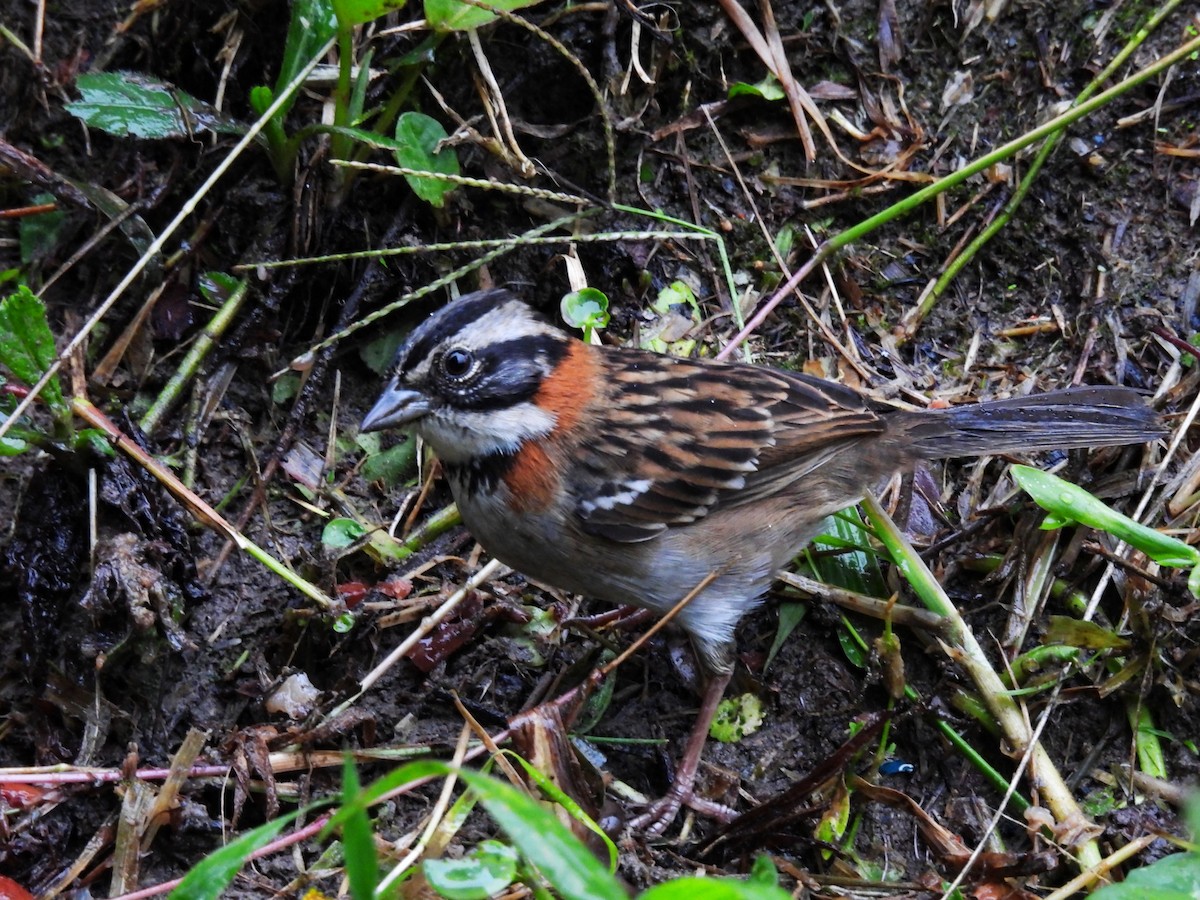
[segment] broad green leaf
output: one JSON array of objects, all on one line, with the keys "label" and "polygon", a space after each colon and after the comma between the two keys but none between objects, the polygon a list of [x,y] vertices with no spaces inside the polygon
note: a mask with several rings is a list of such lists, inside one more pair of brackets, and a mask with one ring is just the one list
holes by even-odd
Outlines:
[{"label": "broad green leaf", "polygon": [[222,115],[212,106],[167,83],[140,74],[124,72],[104,72],[80,75],[75,83],[82,97],[80,101],[65,104],[66,110],[89,125],[116,136],[158,139],[188,137],[202,130],[224,133],[242,133],[244,126]]},{"label": "broad green leaf", "polygon": [[[824,519],[822,533],[812,541],[811,567],[815,577],[824,582],[873,597],[886,597],[889,593],[878,563],[878,559],[871,547],[869,531],[856,506]],[[842,551],[834,553],[820,553],[829,550]]]},{"label": "broad green leaf", "polygon": [[[400,116],[396,126],[396,139],[400,146],[394,154],[402,167],[438,173],[457,175],[460,171],[457,157],[452,148],[436,150],[438,143],[448,137],[444,127],[435,119],[418,112],[406,112]],[[446,196],[455,186],[452,182],[432,177],[405,175],[406,180],[418,196],[438,209],[444,205]]]},{"label": "broad green leaf", "polygon": [[1200,896],[1200,852],[1189,852],[1169,855],[1129,873],[1123,882],[1107,886],[1091,894],[1095,900],[1194,900]]},{"label": "broad green leaf", "polygon": [[1137,548],[1161,565],[1176,567],[1192,567],[1200,565],[1200,551],[1174,538],[1162,534],[1111,509],[1091,494],[1079,487],[1042,471],[1026,466],[1017,465],[1012,467],[1015,479],[1037,504],[1051,514],[1042,527],[1048,530],[1066,523],[1077,522],[1107,532]]},{"label": "broad green leaf", "polygon": [[367,482],[381,482],[389,488],[398,484],[412,472],[416,457],[416,440],[411,437],[385,450],[368,455],[360,469],[360,476]]},{"label": "broad green leaf", "polygon": [[571,327],[587,332],[591,329],[606,327],[610,317],[608,311],[609,302],[607,296],[600,290],[591,287],[569,293],[563,297],[560,305],[563,319]]},{"label": "broad green leaf", "polygon": [[275,379],[271,386],[271,402],[276,405],[282,405],[298,394],[302,383],[300,373],[288,373]]},{"label": "broad green leaf", "polygon": [[789,223],[783,226],[777,233],[774,240],[776,250],[781,258],[786,259],[794,247],[796,238],[795,227]]},{"label": "broad green leaf", "polygon": [[487,840],[482,842],[465,857],[458,859],[428,859],[423,862],[422,868],[428,882],[440,895],[448,900],[485,900],[509,886],[516,879],[518,858],[516,849],[495,840]]},{"label": "broad green leaf", "polygon": [[[427,23],[437,31],[461,31],[482,26],[498,18],[495,14],[477,6],[456,0],[425,0],[424,8]],[[491,0],[486,4],[492,8],[510,12],[519,9],[535,5],[539,0]]]},{"label": "broad green leaf", "polygon": [[333,549],[342,549],[351,545],[363,537],[367,532],[367,528],[355,520],[347,518],[336,518],[329,521],[323,529],[321,540],[325,547]]},{"label": "broad green leaf", "polygon": [[[56,354],[54,339],[47,323],[45,305],[23,283],[16,291],[0,301],[0,365],[4,366],[19,380],[31,386],[38,381],[54,361]],[[42,396],[57,415],[66,409],[59,381],[55,376],[45,386]]]},{"label": "broad green leaf", "polygon": [[[577,735],[587,735],[598,724],[610,707],[614,693],[617,679],[611,677],[602,679],[598,687],[588,695],[571,731]],[[606,664],[616,655],[612,652],[605,650],[596,664],[598,667]],[[548,626],[555,628],[559,627],[557,622],[546,618],[540,632]]]},{"label": "broad green leaf", "polygon": [[228,886],[253,853],[270,843],[287,825],[299,815],[297,811],[262,825],[243,835],[207,857],[190,870],[180,883],[169,895],[169,900],[217,900]]},{"label": "broad green leaf", "polygon": [[396,358],[397,352],[407,333],[395,329],[391,329],[383,332],[365,344],[360,346],[358,353],[360,359],[374,374],[382,376],[388,372]]},{"label": "broad green leaf", "polygon": [[406,0],[333,0],[333,5],[338,21],[345,27],[366,23],[394,11],[401,9],[405,4]]},{"label": "broad green leaf", "polygon": [[843,619],[843,627],[838,629],[837,636],[846,659],[858,668],[867,669],[870,665],[870,652],[863,644],[861,639],[856,631],[846,625]]},{"label": "broad green leaf", "polygon": [[753,885],[776,887],[779,881],[778,872],[770,856],[764,853],[755,858],[748,881]]}]

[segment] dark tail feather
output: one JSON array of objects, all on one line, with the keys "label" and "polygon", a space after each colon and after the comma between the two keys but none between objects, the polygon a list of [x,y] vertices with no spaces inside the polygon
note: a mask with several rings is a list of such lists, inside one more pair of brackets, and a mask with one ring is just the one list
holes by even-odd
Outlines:
[{"label": "dark tail feather", "polygon": [[1166,434],[1160,418],[1137,391],[1120,387],[1102,386],[1073,388],[1042,394],[889,417],[889,427],[894,423],[911,438],[914,454],[930,459],[1012,452],[1030,452],[1130,444],[1151,441]]}]

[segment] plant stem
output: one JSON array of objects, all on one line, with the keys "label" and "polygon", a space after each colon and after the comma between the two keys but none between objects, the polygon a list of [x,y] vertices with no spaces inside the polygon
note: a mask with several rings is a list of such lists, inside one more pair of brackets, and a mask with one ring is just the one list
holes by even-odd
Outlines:
[{"label": "plant stem", "polygon": [[[1087,819],[1055,765],[1030,728],[1024,714],[988,661],[981,647],[967,624],[926,565],[878,501],[869,492],[863,504],[879,537],[903,576],[928,608],[949,620],[944,647],[951,658],[966,670],[980,690],[983,700],[998,724],[1014,755],[1019,755],[1028,762],[1029,778],[1059,823],[1069,824],[1071,832],[1084,836],[1072,849],[1082,869],[1098,864],[1101,858],[1095,838],[1088,836]],[[1010,790],[1015,793],[1015,778]]]}]

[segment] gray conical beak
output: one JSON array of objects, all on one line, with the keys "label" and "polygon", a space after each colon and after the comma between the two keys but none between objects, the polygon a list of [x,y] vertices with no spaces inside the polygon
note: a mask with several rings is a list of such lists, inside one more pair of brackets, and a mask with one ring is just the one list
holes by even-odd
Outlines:
[{"label": "gray conical beak", "polygon": [[360,431],[367,432],[403,426],[409,424],[427,414],[431,408],[428,399],[419,392],[398,387],[393,381],[386,389],[365,417],[360,426]]}]

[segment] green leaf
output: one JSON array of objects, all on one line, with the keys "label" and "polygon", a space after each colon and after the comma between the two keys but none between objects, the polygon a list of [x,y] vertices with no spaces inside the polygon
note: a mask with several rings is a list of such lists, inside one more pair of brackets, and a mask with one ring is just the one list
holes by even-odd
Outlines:
[{"label": "green leaf", "polygon": [[[28,448],[28,443],[13,434],[12,429],[2,438],[0,438],[0,457],[15,456],[25,452]],[[5,414],[0,412],[0,425],[3,425],[10,417]]]},{"label": "green leaf", "polygon": [[587,815],[575,800],[568,795],[551,779],[518,754],[510,754],[524,769],[528,778],[542,791],[543,795],[563,808],[570,816],[593,832],[604,844],[609,854],[609,874],[615,873],[618,861],[618,852],[616,846],[609,837],[591,817]]},{"label": "green leaf", "polygon": [[367,528],[355,520],[347,518],[336,518],[329,521],[323,529],[321,540],[325,547],[333,549],[342,549],[350,546],[363,537],[367,532]]},{"label": "green leaf", "polygon": [[1082,488],[1039,470],[1027,466],[1017,465],[1011,468],[1018,483],[1038,505],[1051,514],[1042,527],[1048,529],[1069,522],[1077,522],[1109,533],[1143,552],[1160,565],[1182,568],[1200,566],[1200,551],[1181,541],[1163,534],[1111,509]]},{"label": "green leaf", "polygon": [[389,329],[360,347],[358,354],[363,363],[374,373],[381,376],[389,372],[392,364],[395,360],[398,349],[406,336],[406,332],[394,329]]},{"label": "green leaf", "polygon": [[473,771],[463,770],[458,773],[478,794],[481,802],[525,858],[537,868],[566,900],[625,900],[627,895],[615,878],[598,861],[588,848],[580,841],[550,812],[530,797],[507,784]]},{"label": "green leaf", "polygon": [[1124,650],[1130,646],[1130,642],[1110,629],[1100,626],[1093,622],[1086,622],[1071,617],[1051,615],[1049,622],[1049,626],[1043,639],[1044,643],[1066,645],[1070,647],[1097,650]]},{"label": "green leaf", "polygon": [[847,626],[843,619],[843,627],[839,628],[837,632],[838,641],[847,660],[857,667],[863,669],[869,668],[870,662],[870,652],[864,645],[856,632]]},{"label": "green leaf", "polygon": [[207,301],[218,305],[227,301],[231,295],[244,286],[244,280],[218,270],[203,272],[197,281],[198,287],[201,293]]},{"label": "green leaf", "polygon": [[365,808],[353,803],[361,795],[361,788],[351,755],[346,755],[343,767],[343,802],[352,809],[342,824],[345,867],[349,882],[351,895],[355,900],[372,900],[379,881],[379,869],[374,843],[373,829]]},{"label": "green leaf", "polygon": [[1096,900],[1194,900],[1200,896],[1200,852],[1170,854],[1153,863],[1130,872],[1123,882],[1103,887],[1091,895]]},{"label": "green leaf", "polygon": [[169,895],[169,900],[216,900],[228,886],[253,853],[270,843],[299,814],[298,810],[263,825],[243,835],[207,857],[190,870],[180,883]]},{"label": "green leaf", "polygon": [[782,648],[791,634],[804,618],[808,610],[808,604],[802,602],[785,600],[779,604],[778,613],[778,625],[763,668],[764,673],[768,670],[775,657]]},{"label": "green leaf", "polygon": [[299,393],[302,381],[299,373],[290,372],[275,379],[271,386],[271,402],[276,405],[282,405]]},{"label": "green leaf", "polygon": [[[331,0],[292,0],[288,31],[279,75],[276,82],[275,93],[280,93],[324,46],[333,36],[337,27],[337,18]],[[280,117],[286,114],[286,108],[280,112]],[[271,104],[269,100],[264,109]]]},{"label": "green leaf", "polygon": [[[400,165],[407,168],[458,176],[460,170],[457,157],[452,148],[437,150],[437,144],[448,137],[444,127],[435,119],[418,112],[406,112],[400,116],[396,126],[396,138],[401,147],[394,152]],[[451,182],[431,177],[404,175],[406,180],[418,196],[438,209],[444,205],[446,196],[456,186]]]},{"label": "green leaf", "polygon": [[744,737],[755,732],[761,727],[764,720],[762,701],[754,694],[746,693],[739,696],[722,700],[718,707],[709,731],[710,736],[716,740],[725,743],[736,743]]},{"label": "green leaf", "polygon": [[703,318],[695,293],[684,281],[675,281],[662,289],[649,308],[657,317],[656,322],[643,330],[642,347],[657,352],[680,356],[689,356],[695,347],[695,340],[689,336]]},{"label": "green leaf", "polygon": [[777,885],[712,878],[684,877],[656,886],[639,895],[638,900],[787,900],[792,895]]},{"label": "green leaf", "polygon": [[364,807],[399,787],[415,780],[443,776],[453,772],[475,790],[480,800],[520,852],[553,885],[556,892],[567,900],[627,900],[626,894],[613,876],[600,864],[592,853],[548,810],[527,795],[506,784],[473,770],[456,770],[442,762],[429,760],[405,764],[368,786],[351,804],[346,804],[331,817],[327,829],[339,827],[355,808]]},{"label": "green leaf", "polygon": [[677,280],[661,290],[655,300],[651,305],[651,310],[660,315],[664,314],[674,307],[687,307],[687,312],[699,312],[698,302],[694,292],[687,283]]},{"label": "green leaf", "polygon": [[742,82],[736,82],[730,85],[727,96],[731,99],[738,96],[756,96],[769,101],[783,100],[786,95],[777,78],[773,74],[769,73],[762,81],[753,84]]},{"label": "green leaf", "polygon": [[[425,0],[424,8],[426,21],[436,31],[461,31],[482,26],[498,17],[493,13],[473,5],[456,0]],[[486,4],[494,9],[512,11],[534,5],[541,0],[491,0]]]},{"label": "green leaf", "polygon": [[[16,291],[0,301],[0,365],[5,366],[17,379],[31,386],[38,381],[54,361],[56,354],[54,339],[47,323],[45,305],[23,283]],[[57,416],[63,415],[67,409],[57,376],[49,380],[41,395]]]},{"label": "green leaf", "polygon": [[590,329],[606,327],[610,319],[608,310],[609,300],[602,291],[591,287],[569,293],[562,298],[560,306],[563,319],[569,326],[586,332]]},{"label": "green leaf", "polygon": [[[869,531],[856,507],[852,507],[826,519],[822,522],[823,533],[812,541],[811,567],[815,575],[821,581],[872,597],[887,597],[889,592],[878,563],[878,558],[871,547]],[[820,554],[825,550],[836,550],[844,552]]]},{"label": "green leaf", "polygon": [[412,471],[416,456],[416,440],[410,436],[405,440],[383,451],[369,454],[360,468],[360,476],[368,482],[381,482],[389,488],[399,483]]},{"label": "green leaf", "polygon": [[[66,214],[60,208],[49,211],[23,217],[20,221],[19,229],[20,257],[23,264],[28,264],[49,254],[57,243]],[[32,204],[39,205],[52,203],[56,200],[52,194],[42,193],[32,198]]]},{"label": "green leaf", "polygon": [[485,900],[510,885],[516,879],[518,855],[515,849],[494,840],[485,840],[465,857],[458,859],[428,859],[423,862],[422,869],[429,884],[443,897],[453,900]]},{"label": "green leaf", "polygon": [[406,0],[333,0],[333,7],[338,20],[344,27],[367,23],[404,7]]},{"label": "green leaf", "polygon": [[774,887],[778,885],[778,872],[770,856],[764,853],[755,858],[749,878],[750,883],[757,885]]},{"label": "green leaf", "polygon": [[261,85],[252,88],[249,95],[250,104],[256,115],[260,116],[264,114],[274,101],[274,92],[270,87]]},{"label": "green leaf", "polygon": [[[835,793],[829,802],[815,830],[817,839],[833,845],[839,844],[842,838],[847,832],[850,822],[851,814],[850,793],[843,784],[839,784]],[[827,849],[824,853],[830,853]]]},{"label": "green leaf", "polygon": [[187,137],[205,129],[220,133],[242,133],[245,129],[241,124],[224,116],[213,107],[166,83],[141,74],[122,72],[104,72],[79,75],[75,85],[82,95],[80,101],[65,104],[65,109],[88,125],[119,137],[156,138],[172,138]]},{"label": "green leaf", "polygon": [[[588,695],[572,729],[573,733],[579,735],[587,735],[598,724],[610,707],[616,686],[617,678],[603,678],[598,687]],[[603,666],[614,658],[615,653],[605,650],[596,665]],[[543,620],[537,633],[544,633],[546,626],[553,628],[559,627],[559,623],[553,620]],[[536,618],[532,623],[537,624]],[[530,632],[528,626],[525,631]]]},{"label": "green leaf", "polygon": [[790,223],[784,225],[777,233],[774,240],[776,250],[781,258],[786,259],[794,247],[796,238],[794,226]]},{"label": "green leaf", "polygon": [[360,124],[364,118],[363,112],[365,107],[367,91],[372,77],[371,63],[374,55],[374,50],[367,50],[358,65],[358,73],[354,80],[348,105],[347,122],[355,125]]}]

